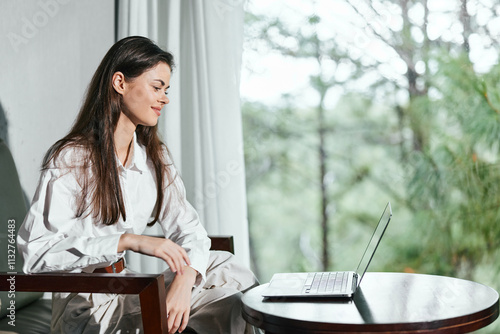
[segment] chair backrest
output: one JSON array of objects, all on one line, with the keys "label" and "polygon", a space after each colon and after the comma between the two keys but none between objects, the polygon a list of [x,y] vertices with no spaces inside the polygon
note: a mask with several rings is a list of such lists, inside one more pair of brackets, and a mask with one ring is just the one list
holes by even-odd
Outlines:
[{"label": "chair backrest", "polygon": [[[26,205],[23,192],[15,164],[10,151],[6,144],[0,138],[0,256],[0,272],[8,273],[13,272],[21,273],[23,263],[22,258],[18,253],[16,242],[16,238],[18,230],[23,221],[27,211]],[[44,293],[34,292],[16,292],[15,296],[16,308],[27,304],[41,297]],[[7,306],[10,302],[7,291],[0,291],[0,304],[4,306],[0,310],[0,319],[7,314]]]}]

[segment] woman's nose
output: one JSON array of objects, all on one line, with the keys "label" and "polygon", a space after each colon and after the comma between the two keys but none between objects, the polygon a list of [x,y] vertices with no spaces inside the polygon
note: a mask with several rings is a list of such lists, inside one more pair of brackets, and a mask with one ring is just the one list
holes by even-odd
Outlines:
[{"label": "woman's nose", "polygon": [[168,97],[167,96],[162,94],[162,97],[161,97],[159,102],[165,105],[166,103],[167,105],[170,101]]}]

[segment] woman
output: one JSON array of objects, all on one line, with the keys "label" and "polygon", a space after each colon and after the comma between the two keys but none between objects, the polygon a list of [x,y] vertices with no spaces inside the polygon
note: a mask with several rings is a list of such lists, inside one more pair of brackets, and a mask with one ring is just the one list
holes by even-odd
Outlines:
[{"label": "woman", "polygon": [[[157,124],[163,106],[169,103],[167,95],[174,57],[143,37],[128,37],[116,43],[106,54],[92,79],[83,105],[70,133],[52,146],[45,156],[39,184],[28,213],[18,235],[18,245],[24,260],[24,271],[28,273],[54,271],[79,272],[104,272],[106,267],[122,268],[124,252],[128,250],[164,259],[170,269],[166,271],[168,326],[170,333],[181,332],[188,328],[199,333],[236,333],[253,332],[240,316],[240,293],[257,284],[252,272],[234,263],[231,255],[224,252],[208,252],[210,242],[194,208],[186,201],[184,186],[171,161],[167,147],[158,139]],[[142,333],[142,325],[138,296],[128,295],[87,294],[53,294],[52,333]],[[155,223],[161,224],[165,239],[140,235],[147,226]]]}]

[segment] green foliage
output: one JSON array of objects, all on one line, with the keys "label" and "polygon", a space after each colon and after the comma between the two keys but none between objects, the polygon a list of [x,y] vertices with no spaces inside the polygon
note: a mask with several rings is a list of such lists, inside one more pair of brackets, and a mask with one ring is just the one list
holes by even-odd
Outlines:
[{"label": "green foliage", "polygon": [[[320,219],[319,192],[320,188],[317,147],[316,110],[284,107],[271,108],[261,104],[246,102],[242,106],[244,123],[250,233],[252,237],[254,266],[261,279],[266,281],[274,272],[296,270],[320,270],[321,238],[319,226]],[[324,124],[328,131],[327,140],[328,172],[325,181],[329,186],[328,198],[332,220],[330,235],[333,257],[331,268],[354,268],[357,264],[352,261],[357,256],[349,256],[349,251],[361,256],[359,244],[366,242],[382,208],[389,197],[385,183],[378,181],[387,179],[389,174],[398,168],[391,160],[389,152],[380,146],[391,146],[391,130],[396,127],[385,117],[379,117],[388,111],[359,95],[348,95],[339,102],[337,109],[328,112]],[[270,255],[282,249],[287,250],[277,256]]]},{"label": "green foliage", "polygon": [[488,74],[481,76],[475,74],[471,64],[465,56],[455,58],[449,58],[442,61],[441,71],[437,75],[437,85],[443,95],[443,99],[439,103],[440,107],[445,110],[447,115],[459,124],[461,131],[460,135],[467,137],[471,140],[471,145],[482,144],[490,148],[498,147],[498,136],[500,129],[500,122],[499,117],[500,109],[500,71],[499,66],[495,66]]},{"label": "green foliage", "polygon": [[[299,249],[300,237],[300,229],[307,229],[309,222],[316,220],[316,210],[310,209],[317,203],[315,176],[316,169],[310,155],[314,140],[311,135],[312,125],[306,114],[287,107],[270,108],[258,103],[244,103],[242,107],[245,138],[245,150],[250,232],[252,236],[254,269],[259,276],[267,278],[276,270],[290,268],[304,269],[300,264],[304,261]],[[269,257],[280,249],[286,249],[287,253]],[[260,264],[266,262],[265,266]]]},{"label": "green foliage", "polygon": [[[480,76],[475,73],[466,57],[448,58],[441,58],[440,70],[435,77],[436,87],[442,96],[439,100],[431,101],[435,113],[434,122],[428,122],[433,131],[425,135],[429,143],[419,152],[414,152],[409,163],[408,200],[416,214],[414,219],[416,230],[424,241],[414,261],[416,268],[422,268],[428,272],[474,279],[476,267],[496,253],[500,243],[500,225],[496,223],[500,217],[500,169],[498,163],[498,136],[500,124],[496,110],[498,95],[488,93],[498,86],[500,80],[498,66],[486,75]],[[425,109],[415,108],[415,112],[425,114]],[[499,268],[497,264],[491,267],[498,274]],[[415,254],[408,254],[408,260]]]}]

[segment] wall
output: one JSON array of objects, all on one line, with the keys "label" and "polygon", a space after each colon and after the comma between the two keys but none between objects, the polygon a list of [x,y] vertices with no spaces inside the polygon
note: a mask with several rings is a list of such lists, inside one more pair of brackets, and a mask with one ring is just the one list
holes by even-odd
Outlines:
[{"label": "wall", "polygon": [[0,137],[6,140],[13,154],[20,176],[20,180],[27,197],[31,200],[37,184],[41,162],[44,154],[49,147],[68,132],[78,112],[87,85],[104,54],[114,42],[114,0],[88,0],[84,1],[70,0],[1,0],[0,5]]}]

